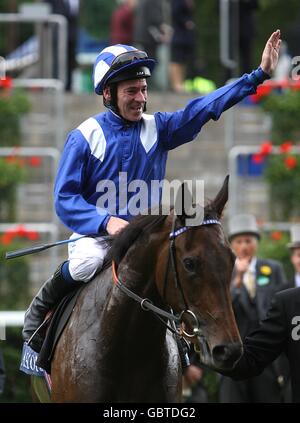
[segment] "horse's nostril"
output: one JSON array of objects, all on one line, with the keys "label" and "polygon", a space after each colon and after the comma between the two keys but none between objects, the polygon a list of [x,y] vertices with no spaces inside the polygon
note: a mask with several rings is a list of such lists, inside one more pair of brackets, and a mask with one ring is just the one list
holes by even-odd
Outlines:
[{"label": "horse's nostril", "polygon": [[225,358],[225,361],[228,354],[228,347],[225,345],[218,345],[213,348],[213,357],[215,361],[224,361]]},{"label": "horse's nostril", "polygon": [[220,363],[231,365],[232,365],[238,360],[242,353],[242,347],[240,343],[232,343],[230,344],[221,344],[214,347],[212,351],[212,354],[215,362]]}]

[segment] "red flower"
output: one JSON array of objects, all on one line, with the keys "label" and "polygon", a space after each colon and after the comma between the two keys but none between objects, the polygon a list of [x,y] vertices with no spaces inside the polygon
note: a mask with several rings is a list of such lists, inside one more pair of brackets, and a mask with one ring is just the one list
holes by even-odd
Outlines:
[{"label": "red flower", "polygon": [[24,159],[21,159],[15,156],[9,156],[5,158],[6,162],[13,164],[15,164],[20,167],[24,167]]},{"label": "red flower", "polygon": [[273,146],[271,142],[272,141],[267,141],[265,142],[261,145],[259,153],[263,155],[268,155],[272,152]]},{"label": "red flower", "polygon": [[15,227],[10,229],[9,229],[2,235],[1,239],[1,243],[4,245],[9,245],[14,239],[18,237],[22,238],[26,238],[31,241],[35,241],[38,240],[39,236],[38,232],[34,231],[28,231],[24,225],[19,225]]},{"label": "red flower", "polygon": [[5,158],[5,161],[9,163],[15,163],[16,161],[16,157],[14,156],[9,156]]},{"label": "red flower", "polygon": [[12,88],[12,78],[8,77],[7,77],[3,79],[0,78],[0,87],[5,89],[9,89]]},{"label": "red flower", "polygon": [[253,154],[252,159],[252,160],[255,164],[259,164],[263,163],[264,159],[264,158],[263,154],[259,153],[255,154]]},{"label": "red flower", "polygon": [[251,98],[254,103],[258,103],[262,98],[271,93],[272,90],[272,86],[269,84],[265,84],[258,86],[256,94],[251,95]]},{"label": "red flower", "polygon": [[27,235],[27,231],[25,227],[23,225],[19,225],[16,229],[15,227],[15,235],[21,237],[25,237]]},{"label": "red flower", "polygon": [[13,239],[13,234],[8,232],[6,232],[1,238],[1,243],[4,245],[10,245]]},{"label": "red flower", "polygon": [[297,159],[293,156],[288,156],[285,160],[284,162],[287,169],[292,169],[296,167],[297,165]]},{"label": "red flower", "polygon": [[39,239],[39,235],[37,231],[27,231],[27,238],[32,241],[35,241]]},{"label": "red flower", "polygon": [[293,144],[291,141],[285,141],[285,142],[281,144],[279,148],[281,153],[286,153],[290,152],[291,148],[292,150]]},{"label": "red flower", "polygon": [[280,241],[282,238],[282,232],[278,231],[273,231],[271,234],[271,239],[276,241]]},{"label": "red flower", "polygon": [[30,166],[33,167],[40,167],[41,163],[42,163],[42,159],[39,157],[37,156],[33,156],[28,159],[28,161]]}]

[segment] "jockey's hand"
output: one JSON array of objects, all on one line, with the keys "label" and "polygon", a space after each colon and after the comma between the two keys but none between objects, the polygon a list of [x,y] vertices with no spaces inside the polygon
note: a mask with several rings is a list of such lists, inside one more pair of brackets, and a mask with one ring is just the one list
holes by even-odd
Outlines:
[{"label": "jockey's hand", "polygon": [[117,217],[111,216],[108,221],[107,225],[106,226],[106,231],[107,231],[109,235],[115,235],[128,225],[128,223],[127,221]]},{"label": "jockey's hand", "polygon": [[276,30],[276,31],[272,33],[265,46],[262,56],[262,58],[260,66],[264,72],[271,76],[271,75],[275,68],[278,62],[280,46],[281,44],[280,34],[280,30]]}]

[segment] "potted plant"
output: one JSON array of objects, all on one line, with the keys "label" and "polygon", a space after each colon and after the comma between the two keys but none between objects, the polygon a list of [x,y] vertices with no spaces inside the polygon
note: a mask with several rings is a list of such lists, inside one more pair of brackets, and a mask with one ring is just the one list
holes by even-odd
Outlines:
[{"label": "potted plant", "polygon": [[277,91],[273,91],[268,95],[262,98],[261,105],[264,111],[265,111],[271,116],[272,122],[272,131],[271,135],[273,143],[276,145],[280,144],[285,139],[296,140],[300,139],[300,121],[299,117],[300,103],[300,93],[298,85],[288,85],[288,87],[284,89],[278,89]]},{"label": "potted plant", "polygon": [[270,216],[272,220],[287,221],[294,221],[300,219],[300,159],[299,154],[295,154],[293,148],[294,144],[290,141],[283,142],[277,149],[277,154],[273,154],[273,144],[269,141],[262,144],[259,152],[253,156],[252,160],[256,163],[264,163],[264,176],[269,185],[270,201]]},{"label": "potted plant", "polygon": [[20,120],[21,116],[28,112],[30,108],[29,102],[22,90],[12,90],[12,79],[8,78],[0,80],[0,146],[13,146],[20,145]]},{"label": "potted plant", "polygon": [[290,259],[290,252],[287,246],[288,242],[290,241],[290,237],[289,233],[276,230],[269,232],[264,232],[261,238],[258,249],[258,253],[259,257],[277,260],[282,263],[287,277],[289,280],[293,275],[294,271]]}]

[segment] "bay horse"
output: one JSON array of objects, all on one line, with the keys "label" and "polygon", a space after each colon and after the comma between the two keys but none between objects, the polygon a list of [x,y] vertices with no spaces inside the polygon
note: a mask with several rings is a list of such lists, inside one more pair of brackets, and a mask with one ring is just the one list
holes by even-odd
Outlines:
[{"label": "bay horse", "polygon": [[57,402],[180,402],[182,372],[176,338],[173,332],[178,332],[194,344],[202,363],[216,369],[231,369],[242,354],[242,347],[231,304],[230,281],[235,259],[220,224],[221,215],[228,198],[228,176],[215,199],[204,207],[204,220],[197,226],[185,227],[186,214],[176,215],[173,209],[168,216],[149,215],[136,217],[113,241],[109,254],[113,262],[113,268],[107,268],[83,289],[56,348],[51,367],[52,386],[51,401]]}]

